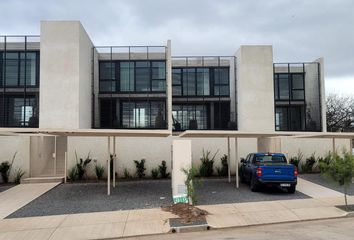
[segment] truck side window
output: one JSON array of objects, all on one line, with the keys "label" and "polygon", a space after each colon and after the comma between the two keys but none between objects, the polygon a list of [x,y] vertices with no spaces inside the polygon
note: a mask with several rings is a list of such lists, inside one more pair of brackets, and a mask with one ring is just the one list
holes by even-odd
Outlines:
[{"label": "truck side window", "polygon": [[249,154],[247,159],[247,163],[250,163],[252,158],[253,154]]}]

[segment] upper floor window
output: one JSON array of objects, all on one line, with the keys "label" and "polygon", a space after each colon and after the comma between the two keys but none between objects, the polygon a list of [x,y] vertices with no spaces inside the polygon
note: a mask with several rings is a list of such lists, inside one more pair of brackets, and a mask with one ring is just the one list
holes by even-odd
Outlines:
[{"label": "upper floor window", "polygon": [[172,73],[172,84],[173,96],[229,96],[229,67],[185,67],[183,68],[173,68]]},{"label": "upper floor window", "polygon": [[275,73],[274,76],[274,82],[275,100],[305,100],[304,87],[304,73]]},{"label": "upper floor window", "polygon": [[9,87],[34,87],[38,86],[39,72],[39,51],[8,51],[6,52],[0,52],[0,87],[4,86]]},{"label": "upper floor window", "polygon": [[165,61],[100,61],[99,66],[99,70],[100,92],[164,92],[166,89],[166,72]]}]

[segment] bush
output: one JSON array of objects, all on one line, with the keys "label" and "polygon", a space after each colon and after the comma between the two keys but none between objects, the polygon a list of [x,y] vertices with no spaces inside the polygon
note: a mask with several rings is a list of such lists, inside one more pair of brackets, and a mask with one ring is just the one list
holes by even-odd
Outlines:
[{"label": "bush", "polygon": [[151,175],[153,179],[157,179],[159,174],[159,169],[157,168],[155,168],[151,170]]},{"label": "bush", "polygon": [[88,153],[88,154],[85,160],[84,160],[81,158],[78,160],[77,154],[75,150],[76,161],[77,175],[77,176],[79,180],[82,180],[86,174],[86,170],[87,166],[92,160],[89,156],[90,153]]},{"label": "bush", "polygon": [[145,164],[145,159],[141,159],[140,162],[136,160],[134,160],[134,162],[136,166],[136,173],[139,178],[143,178],[145,175],[145,169],[146,171]]},{"label": "bush", "polygon": [[2,162],[0,165],[0,173],[2,177],[4,183],[8,183],[9,182],[9,178],[11,170],[12,167],[16,156],[17,152],[15,152],[12,158],[11,163],[8,161]]},{"label": "bush", "polygon": [[99,164],[95,164],[95,172],[97,179],[97,180],[101,180],[103,177],[104,172],[105,170],[104,166],[103,166]]},{"label": "bush", "polygon": [[203,151],[201,159],[200,159],[202,163],[199,169],[199,173],[201,177],[209,177],[213,175],[213,166],[215,157],[218,151],[216,151],[214,155],[210,158],[211,151],[207,151],[205,152],[203,148]]},{"label": "bush", "polygon": [[4,183],[8,183],[9,181],[9,177],[11,165],[8,161],[7,161],[0,163],[0,172]]},{"label": "bush", "polygon": [[315,153],[313,153],[310,157],[306,159],[305,164],[304,162],[301,166],[302,171],[305,173],[311,173],[313,169],[314,164],[315,166],[316,160]]},{"label": "bush", "polygon": [[160,164],[158,168],[161,178],[168,178],[170,174],[170,173],[167,172],[167,170],[166,161],[162,161],[161,166]]},{"label": "bush", "polygon": [[131,174],[130,174],[128,169],[126,167],[124,170],[124,177],[125,179],[129,179],[132,178]]},{"label": "bush", "polygon": [[352,182],[352,180],[354,177],[354,156],[347,152],[343,152],[344,157],[340,157],[337,153],[333,153],[325,157],[326,161],[320,163],[322,171],[324,175],[325,176],[335,182],[340,186],[343,186],[344,190],[344,191],[345,204],[347,208],[347,191],[349,186]]},{"label": "bush", "polygon": [[76,165],[72,167],[68,172],[68,176],[70,181],[74,182],[77,178],[77,169]]},{"label": "bush", "polygon": [[221,159],[221,168],[219,167],[215,168],[217,169],[218,176],[228,176],[228,157],[225,153],[221,158],[220,161]]},{"label": "bush", "polygon": [[25,173],[21,168],[17,168],[15,171],[14,176],[14,183],[16,184],[20,184],[21,180],[21,179]]},{"label": "bush", "polygon": [[292,164],[297,167],[298,171],[300,170],[299,168],[299,164],[300,164],[303,158],[303,155],[301,151],[299,150],[296,156],[290,158],[290,164]]}]

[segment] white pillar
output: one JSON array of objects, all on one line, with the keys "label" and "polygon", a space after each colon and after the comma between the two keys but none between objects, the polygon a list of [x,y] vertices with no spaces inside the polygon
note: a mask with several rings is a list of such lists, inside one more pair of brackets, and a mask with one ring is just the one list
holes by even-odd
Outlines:
[{"label": "white pillar", "polygon": [[57,136],[54,136],[54,176],[56,176],[57,162]]},{"label": "white pillar", "polygon": [[238,139],[239,138],[235,137],[235,150],[236,162],[235,160],[236,168],[236,188],[239,188],[239,175],[238,168],[239,158],[238,143]]},{"label": "white pillar", "polygon": [[186,178],[185,173],[183,173],[182,169],[187,169],[189,170],[192,166],[192,159],[191,140],[173,140],[172,145],[172,192],[174,199],[181,197],[185,197],[187,193],[187,189],[185,183]]},{"label": "white pillar", "polygon": [[64,155],[64,183],[68,182],[67,181],[67,152],[65,152]]},{"label": "white pillar", "polygon": [[228,181],[230,184],[231,180],[231,168],[230,170],[231,165],[230,162],[231,164],[230,158],[231,154],[230,153],[230,137],[227,137],[227,140],[228,154],[227,158],[228,162]]},{"label": "white pillar", "polygon": [[110,195],[110,153],[111,155],[110,150],[110,135],[108,138],[108,153],[107,168],[107,195]]},{"label": "white pillar", "polygon": [[116,138],[114,135],[113,140],[113,188],[115,188],[116,182],[115,170],[116,168],[115,169],[116,163]]}]

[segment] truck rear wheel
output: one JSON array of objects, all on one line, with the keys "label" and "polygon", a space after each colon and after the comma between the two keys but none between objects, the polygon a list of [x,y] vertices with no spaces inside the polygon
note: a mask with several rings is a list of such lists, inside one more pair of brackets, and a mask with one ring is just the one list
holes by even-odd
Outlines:
[{"label": "truck rear wheel", "polygon": [[288,193],[294,194],[296,190],[296,186],[292,186],[287,188]]},{"label": "truck rear wheel", "polygon": [[259,187],[255,179],[252,177],[250,183],[250,188],[252,192],[257,192],[259,188]]}]

